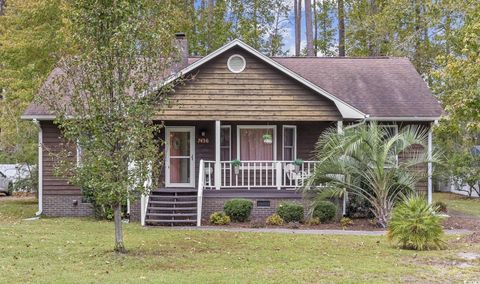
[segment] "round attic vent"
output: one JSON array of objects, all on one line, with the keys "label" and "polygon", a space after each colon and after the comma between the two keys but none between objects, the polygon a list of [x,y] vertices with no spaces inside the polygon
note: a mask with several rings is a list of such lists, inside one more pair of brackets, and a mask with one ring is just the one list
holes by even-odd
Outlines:
[{"label": "round attic vent", "polygon": [[227,62],[227,65],[230,71],[234,73],[238,73],[242,72],[245,68],[246,66],[246,62],[243,56],[236,54],[231,56],[230,56]]}]

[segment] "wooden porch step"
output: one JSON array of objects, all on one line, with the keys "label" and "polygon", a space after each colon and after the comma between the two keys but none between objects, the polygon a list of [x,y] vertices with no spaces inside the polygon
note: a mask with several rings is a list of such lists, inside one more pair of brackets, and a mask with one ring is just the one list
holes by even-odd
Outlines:
[{"label": "wooden porch step", "polygon": [[178,204],[179,205],[184,204],[182,205],[191,204],[197,204],[197,200],[187,201],[159,201],[149,200],[149,203],[152,204],[169,205],[174,205]]},{"label": "wooden porch step", "polygon": [[195,217],[198,215],[195,213],[152,213],[148,212],[147,215],[148,216],[168,217]]},{"label": "wooden porch step", "polygon": [[152,210],[156,210],[173,211],[182,211],[195,210],[198,208],[196,207],[164,207],[148,206],[148,208],[146,209]]},{"label": "wooden porch step", "polygon": [[191,219],[185,220],[164,220],[150,219],[146,219],[146,223],[154,223],[161,224],[178,223],[186,223],[195,224],[196,222],[196,220],[189,220]]},{"label": "wooden porch step", "polygon": [[182,199],[193,198],[197,198],[197,195],[180,195],[176,196],[158,195],[150,195],[150,199],[154,198],[157,199]]}]

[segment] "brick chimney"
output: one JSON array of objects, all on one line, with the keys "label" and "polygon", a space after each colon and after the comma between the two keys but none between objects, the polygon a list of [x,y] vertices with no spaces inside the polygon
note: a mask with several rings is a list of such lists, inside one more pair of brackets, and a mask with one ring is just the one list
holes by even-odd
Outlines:
[{"label": "brick chimney", "polygon": [[189,51],[188,48],[188,42],[185,33],[176,33],[175,36],[176,46],[178,49],[179,60],[178,65],[179,69],[181,69],[185,68],[188,64]]}]

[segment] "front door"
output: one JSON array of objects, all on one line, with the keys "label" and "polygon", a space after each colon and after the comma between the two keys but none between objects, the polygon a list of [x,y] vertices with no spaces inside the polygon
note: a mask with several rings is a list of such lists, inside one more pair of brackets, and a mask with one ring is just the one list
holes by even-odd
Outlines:
[{"label": "front door", "polygon": [[166,187],[194,187],[195,180],[194,175],[195,158],[194,155],[194,138],[195,128],[190,126],[186,127],[175,127],[166,127],[166,173]]}]

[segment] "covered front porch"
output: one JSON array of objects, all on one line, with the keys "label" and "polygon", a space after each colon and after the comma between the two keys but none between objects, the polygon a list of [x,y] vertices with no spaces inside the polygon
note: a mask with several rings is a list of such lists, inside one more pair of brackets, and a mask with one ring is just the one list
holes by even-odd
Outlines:
[{"label": "covered front porch", "polygon": [[163,175],[160,180],[161,188],[192,188],[205,190],[252,189],[263,189],[290,190],[303,186],[305,181],[315,170],[314,149],[319,136],[327,129],[331,127],[337,127],[340,132],[344,122],[302,122],[298,121],[266,122],[238,121],[218,121],[176,122],[165,122],[165,130],[161,137],[164,141],[165,162]]},{"label": "covered front porch", "polygon": [[[149,196],[144,196],[141,202],[142,224],[152,221],[158,222],[179,221],[174,218],[183,215],[186,225],[190,222],[200,225],[202,217],[202,206],[209,198],[249,198],[262,201],[285,199],[302,199],[298,189],[304,186],[306,181],[314,172],[317,163],[314,159],[313,152],[317,141],[322,132],[331,127],[337,127],[341,132],[343,121],[269,121],[265,122],[243,121],[218,121],[166,121],[164,130],[160,137],[164,142],[165,163],[163,173],[159,182],[160,188]],[[183,203],[186,208],[181,208]]]}]

